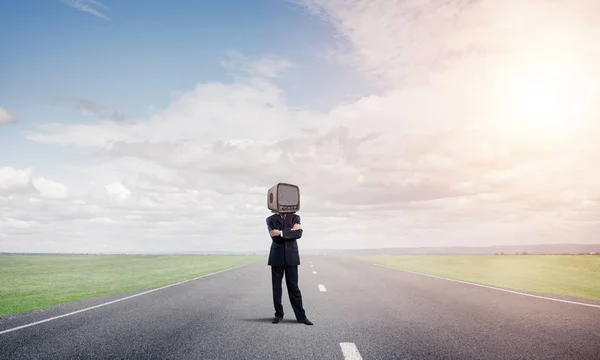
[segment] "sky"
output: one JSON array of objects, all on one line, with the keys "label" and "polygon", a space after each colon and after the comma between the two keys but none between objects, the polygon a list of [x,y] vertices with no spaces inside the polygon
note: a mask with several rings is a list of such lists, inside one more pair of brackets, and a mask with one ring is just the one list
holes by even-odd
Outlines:
[{"label": "sky", "polygon": [[340,249],[439,246],[481,246],[550,243],[597,243],[600,232],[600,45],[600,3],[594,0],[551,1],[315,0],[197,1],[117,0],[8,0],[0,3],[0,228],[0,252],[127,252],[256,251],[268,249],[266,190],[280,181],[296,184],[301,188],[301,215],[304,232],[299,249]]}]

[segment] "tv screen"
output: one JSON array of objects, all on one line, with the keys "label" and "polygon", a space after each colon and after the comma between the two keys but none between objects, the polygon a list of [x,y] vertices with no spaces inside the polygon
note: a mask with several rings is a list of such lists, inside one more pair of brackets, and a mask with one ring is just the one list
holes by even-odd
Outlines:
[{"label": "tv screen", "polygon": [[297,187],[292,185],[284,184],[280,184],[277,189],[278,191],[277,196],[279,205],[286,206],[293,206],[298,205],[299,201],[299,192]]}]

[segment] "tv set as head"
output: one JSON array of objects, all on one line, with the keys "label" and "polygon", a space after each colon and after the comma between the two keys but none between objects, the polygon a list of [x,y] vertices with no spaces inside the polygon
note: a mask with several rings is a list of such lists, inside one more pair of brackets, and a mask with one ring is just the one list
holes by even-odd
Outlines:
[{"label": "tv set as head", "polygon": [[286,183],[278,183],[269,189],[267,193],[267,201],[268,209],[273,212],[282,213],[293,213],[299,211],[300,207],[300,200],[299,187],[295,185]]}]

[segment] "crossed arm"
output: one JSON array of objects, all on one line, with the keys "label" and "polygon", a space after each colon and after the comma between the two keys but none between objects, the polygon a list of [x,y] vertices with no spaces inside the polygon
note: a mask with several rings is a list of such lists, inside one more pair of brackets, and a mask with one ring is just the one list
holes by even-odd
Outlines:
[{"label": "crossed arm", "polygon": [[285,228],[282,230],[278,230],[273,228],[273,224],[267,218],[267,223],[269,231],[270,236],[272,237],[274,242],[279,243],[286,240],[293,240],[301,238],[302,234],[302,226],[300,223],[300,218],[298,217],[292,228]]},{"label": "crossed arm", "polygon": [[[275,236],[282,236],[283,238],[283,230],[280,230],[274,229],[269,232],[272,237]],[[293,226],[290,230],[294,231],[301,230],[302,230],[302,225],[297,223],[293,225]]]}]

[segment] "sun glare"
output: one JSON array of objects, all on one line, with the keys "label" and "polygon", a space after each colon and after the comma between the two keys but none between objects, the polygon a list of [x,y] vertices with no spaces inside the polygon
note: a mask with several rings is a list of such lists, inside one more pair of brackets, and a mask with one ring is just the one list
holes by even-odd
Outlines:
[{"label": "sun glare", "polygon": [[570,72],[560,69],[555,70],[546,68],[541,68],[533,71],[524,76],[515,83],[515,93],[516,97],[515,105],[518,115],[525,121],[538,126],[543,125],[551,125],[555,122],[559,122],[568,121],[570,116],[575,116],[580,113],[583,105],[583,96],[581,87],[582,83]]},{"label": "sun glare", "polygon": [[585,77],[581,75],[576,67],[555,64],[549,65],[540,62],[517,73],[510,83],[510,89],[511,99],[509,107],[510,116],[520,129],[527,129],[541,133],[549,131],[553,132],[570,130],[577,122],[584,120],[590,111],[590,89]]}]

